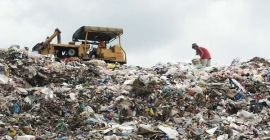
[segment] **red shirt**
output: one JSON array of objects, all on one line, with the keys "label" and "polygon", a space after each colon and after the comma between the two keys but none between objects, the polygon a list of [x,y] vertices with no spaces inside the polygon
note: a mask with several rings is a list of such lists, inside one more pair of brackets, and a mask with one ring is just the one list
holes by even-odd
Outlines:
[{"label": "red shirt", "polygon": [[210,53],[209,52],[206,48],[200,47],[199,46],[197,54],[198,53],[200,55],[201,59],[211,59]]},{"label": "red shirt", "polygon": [[99,45],[97,46],[101,48],[106,48],[105,41],[100,41]]}]

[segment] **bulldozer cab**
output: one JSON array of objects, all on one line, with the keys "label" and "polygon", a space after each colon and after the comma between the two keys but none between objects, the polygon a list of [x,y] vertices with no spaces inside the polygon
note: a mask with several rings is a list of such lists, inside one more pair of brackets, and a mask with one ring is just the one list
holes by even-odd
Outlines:
[{"label": "bulldozer cab", "polygon": [[[80,42],[85,45],[90,45],[89,57],[94,58],[98,58],[104,60],[108,62],[117,62],[125,64],[126,62],[126,54],[121,45],[121,36],[123,33],[123,29],[119,28],[98,27],[92,26],[81,26],[73,35],[72,40],[75,42]],[[116,41],[118,41],[118,43],[114,44]]]}]

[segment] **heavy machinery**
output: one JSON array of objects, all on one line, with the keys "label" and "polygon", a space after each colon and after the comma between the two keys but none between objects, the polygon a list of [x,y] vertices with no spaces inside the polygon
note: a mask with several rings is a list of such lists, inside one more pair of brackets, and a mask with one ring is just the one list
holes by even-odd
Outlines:
[{"label": "heavy machinery", "polygon": [[[59,29],[55,29],[55,32],[49,37],[47,37],[45,41],[37,44],[33,47],[32,51],[36,51],[39,53],[44,55],[53,54],[59,58],[77,57],[79,58],[88,60],[89,59],[95,58],[103,60],[107,62],[117,62],[122,64],[126,64],[126,54],[124,50],[121,45],[121,36],[123,33],[123,29],[119,28],[98,27],[92,26],[82,26],[73,34],[72,41],[67,44],[61,44],[61,32]],[[51,43],[56,36],[57,38],[57,43],[55,44]],[[112,44],[115,40],[119,42],[116,44]]]}]

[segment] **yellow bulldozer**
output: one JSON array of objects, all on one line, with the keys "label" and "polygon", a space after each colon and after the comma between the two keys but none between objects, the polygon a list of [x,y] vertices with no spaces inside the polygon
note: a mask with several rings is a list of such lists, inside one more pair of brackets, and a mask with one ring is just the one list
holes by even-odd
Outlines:
[{"label": "yellow bulldozer", "polygon": [[[63,58],[76,57],[86,60],[92,59],[94,58],[103,60],[106,62],[117,62],[121,64],[127,64],[126,53],[121,45],[121,36],[123,33],[123,29],[119,28],[100,27],[90,26],[82,26],[74,33],[72,37],[72,41],[67,44],[61,44],[61,32],[59,29],[55,29],[55,32],[51,36],[47,37],[45,41],[37,44],[32,48],[32,51],[36,51],[40,54],[45,55],[52,54],[61,59]],[[57,38],[57,43],[51,43],[56,36]],[[118,40],[118,43],[114,44],[112,43]]]}]

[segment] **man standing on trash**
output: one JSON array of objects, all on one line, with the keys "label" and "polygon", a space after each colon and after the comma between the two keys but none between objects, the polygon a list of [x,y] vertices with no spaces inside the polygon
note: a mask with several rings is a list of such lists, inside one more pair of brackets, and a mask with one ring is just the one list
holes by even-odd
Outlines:
[{"label": "man standing on trash", "polygon": [[211,57],[209,52],[206,48],[202,47],[200,47],[195,43],[193,43],[192,46],[193,49],[196,50],[196,55],[200,55],[200,60],[202,65],[207,67],[211,65]]}]

